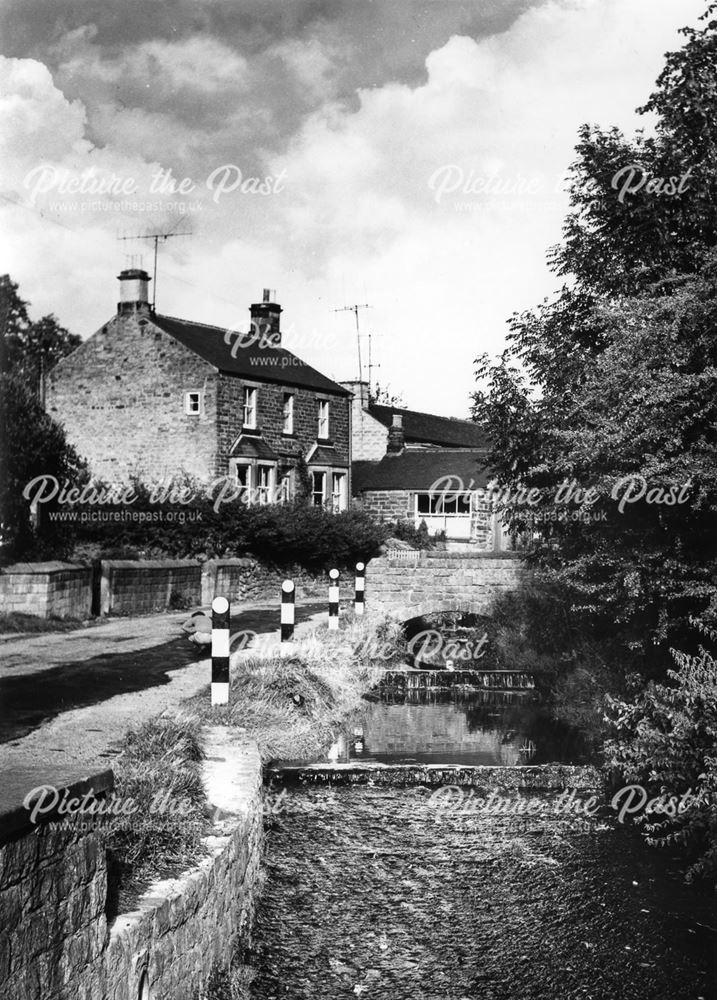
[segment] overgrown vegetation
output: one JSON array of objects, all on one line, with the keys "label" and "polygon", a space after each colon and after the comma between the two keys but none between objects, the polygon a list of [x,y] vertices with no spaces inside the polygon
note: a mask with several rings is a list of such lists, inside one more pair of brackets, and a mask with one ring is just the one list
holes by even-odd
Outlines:
[{"label": "overgrown vegetation", "polygon": [[176,875],[197,862],[204,853],[202,838],[208,831],[207,800],[202,781],[201,767],[204,754],[199,719],[184,715],[153,718],[125,735],[120,756],[114,764],[116,794],[124,801],[132,800],[134,809],[131,815],[112,820],[107,839],[109,876],[108,911],[111,916],[130,908],[136,898],[151,882]]},{"label": "overgrown vegetation", "polygon": [[403,656],[405,646],[400,625],[387,617],[369,614],[357,618],[347,613],[340,631],[333,633],[323,628],[307,631],[293,655],[264,658],[250,655],[233,669],[229,706],[211,706],[207,692],[202,693],[188,703],[188,709],[204,721],[240,727],[258,743],[263,761],[279,759],[308,759],[329,746],[337,737],[342,719],[360,708],[363,695],[378,682],[385,664]]},{"label": "overgrown vegetation", "polygon": [[[313,571],[334,567],[353,567],[358,560],[367,561],[378,553],[389,530],[362,511],[352,510],[336,513],[318,506],[307,506],[301,499],[286,505],[246,505],[239,499],[217,502],[217,489],[185,478],[173,484],[176,491],[184,491],[184,501],[168,496],[139,481],[132,482],[133,501],[121,508],[107,503],[102,506],[104,521],[93,520],[65,522],[65,535],[57,537],[56,556],[88,558],[108,557],[107,553],[121,553],[123,558],[218,558],[251,555],[278,566],[298,565]],[[132,519],[121,517],[128,510],[134,513]]]},{"label": "overgrown vegetation", "polygon": [[[618,772],[623,782],[645,788],[645,801],[654,805],[634,818],[650,844],[661,846],[678,844],[687,848],[693,859],[687,878],[717,877],[717,663],[712,652],[701,645],[696,656],[672,650],[676,669],[668,671],[668,684],[652,682],[629,700],[609,699],[608,715],[615,733],[606,746],[607,764]],[[699,623],[694,623],[712,643],[717,639],[717,632]]]}]

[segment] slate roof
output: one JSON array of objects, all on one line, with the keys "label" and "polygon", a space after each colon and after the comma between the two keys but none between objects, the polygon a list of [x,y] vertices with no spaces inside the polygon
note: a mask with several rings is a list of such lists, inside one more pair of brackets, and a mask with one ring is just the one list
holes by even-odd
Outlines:
[{"label": "slate roof", "polygon": [[352,464],[353,493],[357,494],[369,490],[428,490],[440,479],[450,476],[455,478],[452,483],[443,482],[439,488],[474,489],[485,487],[491,477],[479,467],[480,451],[427,450],[423,451],[405,451],[397,455],[386,455],[379,462],[357,461]]},{"label": "slate roof", "polygon": [[304,362],[291,352],[282,348],[260,346],[256,344],[237,347],[236,342],[226,343],[225,338],[227,329],[161,315],[152,315],[152,321],[156,326],[221,371],[256,380],[312,389],[344,397],[350,395],[347,390]]},{"label": "slate roof", "polygon": [[237,458],[248,458],[262,460],[276,461],[279,457],[276,453],[262,436],[250,436],[245,434],[241,434],[234,443],[229,452],[230,456]]},{"label": "slate roof", "polygon": [[487,446],[485,433],[481,426],[471,421],[445,417],[422,412],[379,404],[369,403],[368,413],[387,427],[391,427],[393,414],[401,414],[405,441],[409,443],[425,442],[430,444],[456,448],[464,447],[483,448]]}]

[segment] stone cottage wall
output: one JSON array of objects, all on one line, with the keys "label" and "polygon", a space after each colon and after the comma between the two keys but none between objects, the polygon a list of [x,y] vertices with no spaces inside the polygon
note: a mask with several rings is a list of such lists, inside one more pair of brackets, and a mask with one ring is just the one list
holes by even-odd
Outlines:
[{"label": "stone cottage wall", "polygon": [[[114,317],[51,370],[46,382],[46,410],[64,427],[70,444],[88,461],[93,477],[108,483],[127,483],[131,474],[152,482],[175,478],[183,472],[198,478],[213,477],[216,458],[217,375],[213,367],[154,325],[147,310]],[[184,391],[203,390],[203,414],[185,415]]]}]

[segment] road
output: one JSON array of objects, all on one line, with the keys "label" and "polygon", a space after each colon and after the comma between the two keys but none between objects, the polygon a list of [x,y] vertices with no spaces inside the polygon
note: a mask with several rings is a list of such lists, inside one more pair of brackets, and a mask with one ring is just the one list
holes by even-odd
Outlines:
[{"label": "road", "polygon": [[[98,704],[117,696],[166,686],[178,672],[208,658],[209,649],[192,645],[180,629],[188,614],[180,612],[133,618],[121,618],[75,631],[6,638],[0,641],[0,744],[18,740],[61,713]],[[244,609],[231,619],[232,634],[245,630],[261,633],[277,632],[279,611],[276,607],[257,606]],[[325,608],[322,604],[296,605],[296,619],[299,624]]]}]

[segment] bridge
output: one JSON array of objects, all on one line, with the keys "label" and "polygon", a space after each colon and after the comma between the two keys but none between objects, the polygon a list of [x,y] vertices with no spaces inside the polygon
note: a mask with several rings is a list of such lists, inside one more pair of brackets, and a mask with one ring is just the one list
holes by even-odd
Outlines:
[{"label": "bridge", "polygon": [[370,561],[366,568],[366,599],[367,607],[392,614],[403,621],[435,612],[456,612],[490,615],[493,601],[499,594],[518,589],[528,574],[520,558],[515,553],[453,553],[433,550],[423,551],[406,550],[394,552]]}]

